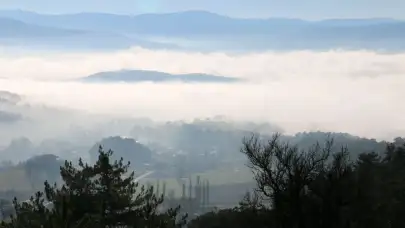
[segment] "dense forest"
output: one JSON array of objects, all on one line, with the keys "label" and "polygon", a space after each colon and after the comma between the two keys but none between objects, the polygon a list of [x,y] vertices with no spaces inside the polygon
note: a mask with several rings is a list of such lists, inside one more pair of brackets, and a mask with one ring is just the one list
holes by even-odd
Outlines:
[{"label": "dense forest", "polygon": [[[404,227],[405,221],[403,214],[405,210],[405,145],[403,139],[397,138],[393,143],[385,143],[384,152],[375,151],[371,148],[357,147],[366,151],[352,153],[348,147],[343,146],[337,147],[333,137],[315,143],[307,149],[301,149],[290,142],[286,142],[281,135],[276,134],[268,140],[258,136],[245,137],[241,146],[241,151],[248,161],[247,165],[253,173],[256,184],[255,190],[246,194],[237,207],[225,209],[213,209],[197,216],[185,213],[177,205],[167,206],[164,195],[154,191],[153,186],[142,186],[134,181],[134,172],[129,170],[130,164],[125,162],[123,157],[116,161],[113,150],[104,151],[100,145],[97,162],[90,165],[80,160],[78,167],[66,160],[60,169],[62,184],[56,184],[46,181],[44,190],[37,192],[29,201],[20,201],[16,198],[13,203],[14,209],[2,207],[4,218],[1,227],[17,228],[30,227],[34,228],[85,227],[188,227],[192,228],[237,227],[315,228],[320,227],[352,228],[363,227]],[[34,159],[31,163],[36,164]]]}]

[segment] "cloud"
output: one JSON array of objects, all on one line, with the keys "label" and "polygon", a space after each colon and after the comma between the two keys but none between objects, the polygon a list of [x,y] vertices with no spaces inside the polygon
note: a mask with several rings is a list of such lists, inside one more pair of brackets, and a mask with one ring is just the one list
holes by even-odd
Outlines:
[{"label": "cloud", "polygon": [[[94,53],[22,52],[12,55],[5,53],[0,53],[0,89],[18,93],[26,96],[32,102],[84,110],[89,112],[115,114],[127,116],[147,116],[158,120],[187,119],[219,115],[224,115],[237,120],[269,121],[280,125],[291,133],[307,130],[341,131],[369,137],[386,138],[405,132],[405,108],[400,102],[405,95],[405,66],[403,62],[405,54],[383,54],[367,51],[336,51],[314,52],[309,51],[248,53],[233,55],[222,53],[206,53],[146,50],[138,47],[128,50],[112,52]],[[209,84],[182,84],[178,83],[158,84],[147,83],[137,84],[85,84],[73,81],[74,79],[102,71],[120,70],[121,69],[138,69],[164,71],[170,73],[204,73],[243,78],[249,82],[229,85]]]}]

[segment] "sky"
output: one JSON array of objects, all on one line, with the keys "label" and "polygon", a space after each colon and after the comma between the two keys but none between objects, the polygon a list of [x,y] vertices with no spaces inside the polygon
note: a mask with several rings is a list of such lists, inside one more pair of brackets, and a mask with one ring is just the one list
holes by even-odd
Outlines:
[{"label": "sky", "polygon": [[158,13],[191,10],[204,10],[235,17],[281,17],[298,18],[312,20],[331,18],[356,18],[385,17],[401,19],[405,19],[405,0],[296,0],[194,0],[90,0],[0,0],[0,9],[18,9],[27,10],[45,13],[57,13],[96,12],[102,12],[122,14]]}]

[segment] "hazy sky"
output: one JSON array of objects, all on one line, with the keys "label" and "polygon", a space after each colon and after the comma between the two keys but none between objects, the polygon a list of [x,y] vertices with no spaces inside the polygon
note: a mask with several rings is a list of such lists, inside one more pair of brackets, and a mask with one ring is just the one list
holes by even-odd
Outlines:
[{"label": "hazy sky", "polygon": [[150,12],[167,12],[187,10],[205,10],[228,15],[240,17],[289,17],[311,19],[335,18],[382,17],[388,17],[405,19],[405,0],[299,0],[198,0],[95,0],[0,0],[0,8],[5,9],[20,9],[51,13],[58,13],[90,11],[105,12],[125,14],[136,14]]}]

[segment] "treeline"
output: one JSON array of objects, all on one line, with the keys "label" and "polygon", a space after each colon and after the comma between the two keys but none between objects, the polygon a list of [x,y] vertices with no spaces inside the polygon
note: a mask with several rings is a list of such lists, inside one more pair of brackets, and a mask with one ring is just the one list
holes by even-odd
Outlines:
[{"label": "treeline", "polygon": [[15,214],[9,219],[2,222],[1,228],[51,228],[118,227],[151,227],[163,228],[170,227],[209,228],[219,227],[290,228],[392,228],[405,227],[405,144],[400,140],[386,144],[385,153],[370,152],[362,153],[353,160],[347,147],[336,148],[332,139],[327,139],[324,144],[316,144],[304,151],[281,140],[280,135],[276,135],[266,142],[255,136],[245,139],[241,151],[247,157],[256,181],[257,187],[255,192],[247,195],[236,208],[210,212],[193,219],[187,223],[187,216],[182,214],[179,207],[168,209],[164,208],[164,199],[155,192],[152,187],[143,187],[134,182],[134,172],[128,173],[129,164],[124,163],[122,159],[116,161],[112,161],[112,151],[105,152],[100,148],[97,162],[91,166],[80,161],[78,169],[67,160],[60,170],[61,176],[64,184],[60,186],[52,185],[45,181],[45,192],[39,192],[27,202],[14,201]]},{"label": "treeline", "polygon": [[189,224],[190,228],[238,227],[301,228],[392,228],[405,227],[405,146],[402,141],[398,139],[393,143],[387,144],[385,153],[381,154],[373,152],[359,154],[357,159],[351,160],[349,150],[343,146],[339,151],[333,151],[333,140],[327,140],[325,145],[316,144],[309,150],[301,151],[296,147],[281,142],[277,134],[265,144],[255,136],[244,141],[242,152],[248,157],[250,166],[255,175],[257,186],[255,194],[247,196],[237,208],[215,212],[208,213],[194,220]]},{"label": "treeline", "polygon": [[[131,132],[131,136],[135,138],[146,139],[177,150],[189,152],[192,155],[203,154],[210,151],[216,151],[221,159],[234,159],[238,158],[243,159],[242,154],[235,154],[235,151],[239,150],[241,138],[251,135],[253,131],[265,138],[270,138],[276,132],[283,132],[279,127],[267,123],[260,124],[239,122],[235,123],[213,119],[209,120],[196,120],[190,123],[178,122],[147,126],[134,126]],[[376,151],[381,152],[385,150],[385,142],[354,136],[346,133],[332,132],[317,132],[303,132],[292,135],[280,135],[280,141],[285,142],[289,142],[297,145],[301,148],[307,148],[318,142],[323,142],[329,137],[333,137],[335,141],[333,147],[348,146],[351,150],[352,155],[364,152]]]}]

